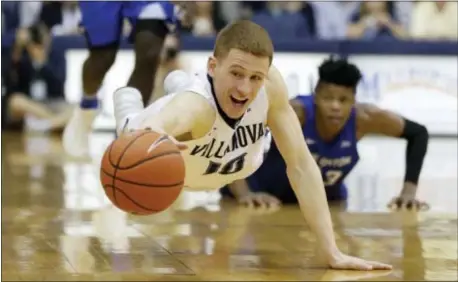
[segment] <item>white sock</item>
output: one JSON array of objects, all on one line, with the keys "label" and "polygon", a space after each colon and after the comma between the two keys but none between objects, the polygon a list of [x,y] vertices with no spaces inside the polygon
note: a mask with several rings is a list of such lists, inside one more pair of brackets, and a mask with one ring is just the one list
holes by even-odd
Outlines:
[{"label": "white sock", "polygon": [[143,108],[143,103],[141,93],[136,89],[132,87],[124,87],[115,91],[113,96],[114,112],[118,130],[119,126],[123,126],[122,123],[127,116],[140,112]]}]

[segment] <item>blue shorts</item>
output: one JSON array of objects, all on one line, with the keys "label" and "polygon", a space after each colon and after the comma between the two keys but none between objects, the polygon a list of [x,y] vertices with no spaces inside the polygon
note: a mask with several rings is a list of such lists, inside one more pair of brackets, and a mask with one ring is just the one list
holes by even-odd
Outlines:
[{"label": "blue shorts", "polygon": [[[265,177],[255,174],[246,179],[250,188],[251,192],[266,192],[276,197],[281,200],[285,204],[294,204],[298,203],[296,196],[287,178],[286,173],[277,173],[274,172],[270,175],[276,175],[280,177],[274,180],[270,177]],[[326,187],[326,194],[328,202],[341,201],[346,201],[348,197],[347,186],[343,183],[332,187]],[[227,186],[224,186],[220,191],[221,194],[225,196],[234,197]],[[269,179],[270,181],[266,180]]]},{"label": "blue shorts", "polygon": [[177,21],[177,12],[174,5],[170,2],[158,1],[79,1],[82,18],[81,23],[85,30],[88,42],[91,47],[97,47],[104,46],[119,42],[122,34],[123,20],[128,19],[132,25],[134,31],[137,20],[161,20],[166,23],[168,27],[173,28]]},{"label": "blue shorts", "polygon": [[[289,181],[286,171],[286,165],[280,153],[275,147],[271,147],[264,161],[258,170],[246,179],[252,192],[266,192],[276,197],[286,204],[289,203],[297,203],[297,199]],[[339,182],[331,187],[326,187],[326,193],[328,201],[343,201],[347,199],[347,188],[343,182]],[[222,195],[233,197],[233,196],[226,185],[221,191]]]}]

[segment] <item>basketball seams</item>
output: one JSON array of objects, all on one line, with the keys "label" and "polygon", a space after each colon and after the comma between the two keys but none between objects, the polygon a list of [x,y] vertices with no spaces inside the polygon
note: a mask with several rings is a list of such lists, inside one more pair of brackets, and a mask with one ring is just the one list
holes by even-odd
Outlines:
[{"label": "basketball seams", "polygon": [[[130,169],[147,161],[149,161],[163,156],[175,154],[181,154],[180,151],[174,150],[175,151],[170,150],[166,152],[161,153],[139,161],[136,163],[128,165],[130,166],[123,167],[119,165],[123,156],[128,148],[138,139],[144,136],[145,135],[155,133],[153,132],[143,132],[142,134],[138,136],[129,143],[121,154],[118,160],[118,163],[116,164],[112,161],[111,156],[111,151],[114,143],[111,144],[109,148],[108,158],[110,165],[112,165],[115,169],[124,170]],[[170,142],[174,145],[172,141],[167,137],[169,136],[162,136],[167,138],[169,142]],[[160,141],[161,137],[160,137],[154,142]]]},{"label": "basketball seams", "polygon": [[108,158],[107,158],[110,165],[114,168],[115,168],[115,164],[111,159],[111,153],[113,148],[114,142],[112,142],[108,148]]},{"label": "basketball seams", "polygon": [[[170,184],[164,184],[160,185],[158,184],[140,183],[134,181],[128,180],[121,178],[118,177],[114,180],[118,180],[125,183],[132,184],[140,186],[148,187],[153,188],[169,188],[175,186],[181,185],[185,182],[181,181],[176,183]],[[102,168],[101,167],[101,171],[107,176],[114,178],[114,175],[112,175]]]},{"label": "basketball seams", "polygon": [[178,151],[167,151],[155,155],[148,158],[143,159],[137,162],[138,163],[131,164],[128,166],[123,167],[119,166],[116,168],[119,170],[126,170],[131,169],[148,161],[149,161],[162,157],[169,155],[177,155],[182,154]]},{"label": "basketball seams", "polygon": [[117,203],[116,196],[115,182],[117,173],[118,167],[122,159],[122,158],[127,151],[130,146],[135,143],[136,139],[137,140],[149,132],[144,132],[129,142],[123,150],[120,155],[118,159],[116,164],[112,163],[111,160],[111,152],[113,147],[114,141],[110,147],[108,158],[108,159],[110,163],[113,167],[114,169],[112,179],[112,185],[113,199],[115,203]]},{"label": "basketball seams", "polygon": [[146,211],[158,212],[161,210],[156,210],[147,208],[140,204],[136,201],[133,199],[126,193],[121,189],[120,189],[113,185],[106,185],[105,187],[111,188],[109,187],[111,187],[113,191],[116,191],[122,194],[133,203],[139,207],[145,210]]},{"label": "basketball seams", "polygon": [[139,138],[149,133],[150,132],[143,132],[142,134],[138,136],[134,139],[129,142],[126,146],[119,157],[118,162],[116,165],[115,162],[113,162],[111,158],[112,154],[111,154],[113,146],[116,140],[113,141],[109,148],[108,157],[109,162],[114,168],[118,168],[118,166],[122,157],[128,148]]},{"label": "basketball seams", "polygon": [[[155,193],[142,189],[155,188],[170,188],[170,193],[174,194],[179,192],[184,184],[184,179],[169,178],[169,182],[173,181],[182,180],[177,183],[161,185],[146,183],[139,183],[129,180],[129,174],[124,175],[132,169],[143,169],[143,164],[149,165],[148,161],[153,161],[156,159],[165,159],[174,162],[180,162],[178,155],[182,155],[172,140],[158,136],[156,132],[148,131],[138,134],[133,134],[122,139],[113,141],[106,150],[106,159],[102,164],[100,171],[104,189],[107,195],[118,208],[123,209],[127,212],[141,215],[145,215],[162,211],[167,207],[156,209],[147,208],[151,203],[154,206],[165,204],[157,201],[156,197],[151,198],[152,203],[148,200],[144,203],[137,202],[135,195],[129,195],[134,192],[149,193]],[[145,155],[146,159],[141,159],[142,148],[150,144],[152,140],[154,144],[166,146],[161,146],[158,153],[155,146],[153,150],[145,151]],[[122,187],[130,185],[142,186],[131,191],[130,189],[125,190]],[[164,196],[173,201],[176,197],[165,192]],[[128,151],[132,145],[136,147]],[[127,161],[126,167],[121,165]],[[161,141],[167,139],[169,143]],[[129,164],[133,160],[137,163]],[[119,178],[119,175],[126,178]],[[145,198],[138,198],[139,201]],[[147,139],[142,139],[145,135]],[[110,196],[108,191],[112,192]],[[139,138],[139,142],[135,143]],[[159,168],[163,167],[159,164]],[[157,190],[159,194],[163,194]]]}]

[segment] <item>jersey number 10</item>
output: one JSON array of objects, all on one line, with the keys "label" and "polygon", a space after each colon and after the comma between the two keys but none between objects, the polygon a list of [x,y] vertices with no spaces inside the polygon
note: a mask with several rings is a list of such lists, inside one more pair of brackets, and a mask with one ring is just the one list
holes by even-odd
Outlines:
[{"label": "jersey number 10", "polygon": [[243,169],[245,162],[245,158],[247,154],[248,153],[245,153],[239,156],[238,156],[224,164],[216,162],[210,161],[208,166],[204,174],[205,175],[207,175],[217,173],[224,175],[234,174],[235,173],[239,172]]}]

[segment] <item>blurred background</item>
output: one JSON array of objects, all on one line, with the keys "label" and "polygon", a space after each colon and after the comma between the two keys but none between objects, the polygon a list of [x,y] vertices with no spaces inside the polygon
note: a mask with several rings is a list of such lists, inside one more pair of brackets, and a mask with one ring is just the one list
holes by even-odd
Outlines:
[{"label": "blurred background", "polygon": [[[400,190],[404,172],[406,142],[402,140],[364,140],[357,145],[362,160],[345,182],[351,189],[347,210],[355,214],[337,216],[333,219],[345,234],[357,235],[364,246],[354,254],[376,252],[368,246],[377,246],[377,253],[392,252],[397,262],[405,251],[406,270],[396,269],[396,279],[413,280],[456,279],[456,238],[458,127],[458,8],[456,2],[438,1],[226,1],[197,1],[196,15],[190,27],[181,29],[167,38],[156,80],[155,97],[162,95],[164,77],[175,68],[190,71],[205,70],[207,58],[211,55],[216,33],[234,19],[250,19],[265,27],[271,35],[275,48],[274,63],[284,76],[291,96],[311,94],[317,80],[317,67],[331,55],[345,57],[358,66],[364,75],[357,93],[357,100],[374,103],[425,125],[432,136],[423,170],[419,198],[430,202],[433,211],[445,214],[440,220],[425,214],[419,216],[420,225],[408,224],[401,230],[398,215],[379,217],[370,212],[386,212],[386,204]],[[82,65],[88,54],[83,31],[79,25],[81,17],[77,1],[2,1],[1,81],[2,85],[1,117],[2,132],[15,131],[2,136],[2,175],[6,189],[2,189],[2,211],[9,231],[5,248],[10,250],[7,271],[36,276],[36,268],[51,277],[72,272],[51,259],[49,248],[55,248],[80,273],[94,273],[109,261],[108,269],[116,269],[109,280],[114,280],[125,271],[141,272],[168,271],[160,259],[153,259],[155,245],[182,254],[190,254],[190,261],[196,261],[195,253],[231,252],[239,249],[237,236],[227,226],[236,221],[243,252],[256,242],[264,248],[280,249],[299,239],[285,234],[306,234],[301,223],[294,230],[287,225],[269,234],[260,222],[235,209],[215,214],[221,210],[215,203],[220,195],[203,192],[183,193],[176,211],[189,211],[199,206],[205,207],[179,221],[174,211],[160,214],[149,222],[135,219],[134,224],[127,224],[127,214],[105,208],[109,201],[100,187],[98,164],[103,153],[114,137],[115,123],[113,113],[112,94],[117,88],[125,86],[134,66],[134,52],[126,40],[122,43],[115,62],[106,76],[98,95],[102,102],[102,112],[97,118],[91,144],[92,162],[66,160],[59,135],[82,96]],[[280,213],[276,218],[268,217],[265,226],[282,225],[291,213]],[[253,235],[258,228],[261,235],[273,234],[281,243],[271,245]],[[111,258],[100,264],[102,248],[110,251]],[[132,28],[126,20],[122,31],[126,37]],[[245,232],[239,227],[254,222],[254,227]],[[213,229],[229,230],[221,235],[211,235]],[[132,260],[115,254],[133,253]],[[450,264],[436,259],[449,257]],[[298,212],[294,222],[303,222]],[[241,264],[234,255],[230,262]],[[142,271],[133,263],[141,262]],[[232,276],[240,269],[233,266]],[[355,212],[366,212],[365,218]],[[50,131],[58,136],[49,138]],[[101,238],[99,245],[93,237]],[[219,256],[209,258],[218,262]],[[156,227],[162,223],[170,227]],[[63,280],[62,276],[50,280]],[[309,246],[304,244],[301,251]]]},{"label": "blurred background", "polygon": [[[170,35],[165,44],[162,63],[158,74],[155,92],[163,91],[161,83],[168,72],[178,68],[193,71],[204,68],[217,32],[231,21],[243,18],[252,20],[266,28],[274,41],[276,51],[274,63],[282,72],[287,82],[291,97],[312,92],[316,78],[316,67],[329,55],[345,56],[360,67],[364,74],[358,93],[358,99],[375,103],[399,112],[426,125],[432,134],[452,136],[457,136],[457,40],[458,36],[457,3],[444,1],[254,1],[233,1],[223,2],[199,1],[192,25]],[[6,2],[1,3],[2,18],[2,112],[8,112],[8,118],[2,113],[2,129],[37,130],[51,129],[59,131],[68,118],[74,104],[78,102],[82,94],[81,83],[81,66],[87,54],[83,31],[79,25],[81,17],[77,1],[24,1]],[[133,67],[134,56],[130,45],[124,42],[113,66],[107,75],[98,95],[103,101],[103,114],[98,117],[95,128],[113,130],[114,124],[111,101],[111,94],[116,88],[125,85]],[[127,37],[131,27],[126,19],[123,31]]]}]

